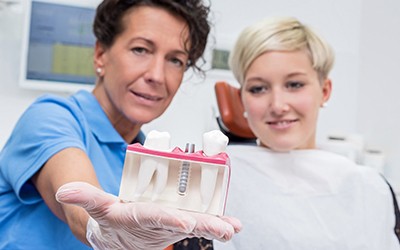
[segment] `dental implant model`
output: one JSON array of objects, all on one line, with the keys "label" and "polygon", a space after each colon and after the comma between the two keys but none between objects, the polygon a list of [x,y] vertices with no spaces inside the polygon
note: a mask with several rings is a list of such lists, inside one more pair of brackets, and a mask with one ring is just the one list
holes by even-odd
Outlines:
[{"label": "dental implant model", "polygon": [[[201,170],[201,181],[200,185],[202,204],[202,211],[206,212],[208,208],[213,197],[217,179],[218,175],[218,168],[214,166],[209,164],[203,163]],[[229,139],[220,130],[214,130],[203,134],[203,151],[206,156],[213,156],[223,152],[225,152]]]},{"label": "dental implant model", "polygon": [[[166,185],[167,181],[168,173],[168,168],[169,160],[162,158],[157,158],[149,156],[144,155],[141,157],[141,161],[138,176],[138,183],[134,195],[134,200],[136,200],[144,193],[148,186],[154,174],[156,174],[156,180],[152,196],[152,200],[155,200],[164,189]],[[169,150],[170,144],[170,134],[167,132],[160,132],[153,130],[148,135],[144,143],[144,147],[150,149],[165,151]]]},{"label": "dental implant model", "polygon": [[126,154],[119,195],[120,199],[127,202],[153,202],[176,208],[217,215],[223,215],[225,209],[230,173],[229,156],[224,152],[229,139],[218,130],[203,134],[203,150],[195,151],[195,145],[188,143],[184,151],[178,147],[171,150],[169,145],[170,141],[170,135],[166,132],[151,131],[148,135],[146,140],[143,146],[137,143],[128,146]]},{"label": "dental implant model", "polygon": [[[155,176],[154,186],[152,194],[152,200],[156,200],[158,196],[164,189],[167,182],[169,159],[157,158],[143,154],[140,158],[130,157],[129,151],[127,151],[120,188],[120,197],[125,197],[125,199],[132,201],[137,201],[148,188],[152,180]],[[153,130],[148,134],[143,147],[149,149],[149,150],[168,151],[170,147],[170,136],[168,132],[160,132]],[[131,191],[130,182],[136,181],[136,187],[134,192]]]}]

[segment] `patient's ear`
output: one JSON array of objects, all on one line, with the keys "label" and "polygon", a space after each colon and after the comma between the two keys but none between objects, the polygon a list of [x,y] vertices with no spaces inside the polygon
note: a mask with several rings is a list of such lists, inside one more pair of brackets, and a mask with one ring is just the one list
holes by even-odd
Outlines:
[{"label": "patient's ear", "polygon": [[328,77],[327,80],[326,78],[322,84],[322,92],[323,96],[322,97],[322,101],[321,105],[325,103],[329,100],[332,90],[332,83],[330,79]]}]

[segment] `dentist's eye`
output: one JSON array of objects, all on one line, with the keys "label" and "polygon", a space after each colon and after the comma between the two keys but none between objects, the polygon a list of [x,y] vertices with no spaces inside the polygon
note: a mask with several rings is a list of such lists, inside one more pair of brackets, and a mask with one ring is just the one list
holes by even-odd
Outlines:
[{"label": "dentist's eye", "polygon": [[135,47],[131,49],[132,52],[136,54],[141,55],[146,53],[149,51],[145,48],[141,47]]},{"label": "dentist's eye", "polygon": [[175,65],[179,67],[182,67],[184,64],[185,63],[181,60],[177,58],[172,58],[170,61]]}]

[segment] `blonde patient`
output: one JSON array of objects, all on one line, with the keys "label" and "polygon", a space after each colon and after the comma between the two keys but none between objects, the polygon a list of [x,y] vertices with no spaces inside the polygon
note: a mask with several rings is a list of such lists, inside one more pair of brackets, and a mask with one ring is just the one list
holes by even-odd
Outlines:
[{"label": "blonde patient", "polygon": [[227,147],[231,158],[232,174],[229,197],[227,207],[227,213],[240,219],[243,224],[243,231],[230,242],[222,245],[215,249],[282,249],[286,250],[367,249],[381,250],[400,249],[399,242],[394,232],[395,218],[392,198],[389,187],[383,178],[372,169],[357,165],[346,158],[329,152],[325,152],[316,148],[316,132],[319,111],[330,98],[332,85],[329,74],[334,62],[334,54],[330,45],[306,25],[293,17],[264,20],[248,27],[241,33],[230,56],[230,65],[236,79],[240,84],[241,100],[249,126],[257,138],[258,145],[236,145]]}]

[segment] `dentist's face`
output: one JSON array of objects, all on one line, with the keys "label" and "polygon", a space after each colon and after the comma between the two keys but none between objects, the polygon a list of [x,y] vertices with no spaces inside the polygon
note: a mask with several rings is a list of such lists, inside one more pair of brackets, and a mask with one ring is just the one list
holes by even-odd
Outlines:
[{"label": "dentist's face", "polygon": [[243,105],[248,115],[247,119],[250,127],[260,141],[262,145],[276,151],[287,151],[295,149],[308,149],[315,148],[315,138],[317,121],[319,109],[323,103],[328,100],[331,90],[331,82],[327,79],[321,83],[316,72],[312,67],[310,59],[304,50],[286,52],[280,51],[266,52],[254,60],[247,71],[241,93]]},{"label": "dentist's face", "polygon": [[182,19],[173,15],[165,10],[155,7],[141,6],[134,9],[123,17],[124,31],[117,37],[110,48],[104,48],[97,43],[96,50],[96,65],[102,69],[95,91],[96,96],[113,123],[124,121],[135,124],[141,124],[149,122],[161,115],[169,105],[177,91],[181,83],[188,59],[188,54],[184,44],[188,37],[187,23]]}]

